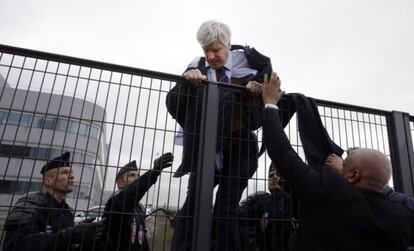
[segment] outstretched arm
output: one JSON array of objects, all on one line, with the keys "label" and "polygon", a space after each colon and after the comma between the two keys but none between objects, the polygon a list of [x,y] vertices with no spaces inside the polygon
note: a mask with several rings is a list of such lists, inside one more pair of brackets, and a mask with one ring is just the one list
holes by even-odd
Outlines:
[{"label": "outstretched arm", "polygon": [[145,194],[148,190],[157,180],[163,169],[167,168],[172,166],[172,162],[174,158],[173,154],[169,152],[164,154],[155,160],[154,161],[153,168],[140,177],[136,182],[135,187],[134,186],[131,190],[127,189],[130,194],[132,192],[136,194],[136,201],[140,201]]},{"label": "outstretched arm", "polygon": [[312,202],[319,193],[322,185],[319,173],[314,170],[304,163],[292,147],[282,127],[276,105],[283,95],[285,93],[280,90],[280,80],[274,72],[269,79],[265,76],[263,91],[263,100],[267,108],[265,108],[263,113],[264,117],[263,131],[264,139],[269,156],[271,159],[280,170],[287,183],[298,198],[305,202]]},{"label": "outstretched arm", "polygon": [[163,169],[172,166],[173,157],[172,153],[166,153],[154,161],[153,169],[148,171],[126,187],[126,189],[117,194],[113,199],[111,211],[115,211],[130,212],[135,209],[137,202],[139,202],[151,186],[156,183],[157,179]]}]

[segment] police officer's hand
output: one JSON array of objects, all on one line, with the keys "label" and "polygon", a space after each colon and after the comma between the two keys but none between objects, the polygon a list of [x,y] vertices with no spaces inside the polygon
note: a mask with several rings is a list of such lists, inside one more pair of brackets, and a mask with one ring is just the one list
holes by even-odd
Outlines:
[{"label": "police officer's hand", "polygon": [[196,86],[202,82],[203,80],[207,80],[207,76],[203,75],[199,69],[191,69],[187,71],[183,74],[183,76],[185,79],[190,81],[190,83]]},{"label": "police officer's hand", "polygon": [[72,228],[68,231],[67,230],[68,234],[71,234],[71,239],[72,243],[74,243],[78,244],[82,242],[89,242],[103,238],[102,237],[102,236],[104,225],[102,222],[96,222],[94,223],[81,223]]},{"label": "police officer's hand", "polygon": [[169,152],[170,153],[166,153],[161,156],[154,161],[154,165],[153,169],[156,170],[160,171],[164,169],[165,168],[170,167],[172,166],[172,162],[174,158],[173,154]]}]

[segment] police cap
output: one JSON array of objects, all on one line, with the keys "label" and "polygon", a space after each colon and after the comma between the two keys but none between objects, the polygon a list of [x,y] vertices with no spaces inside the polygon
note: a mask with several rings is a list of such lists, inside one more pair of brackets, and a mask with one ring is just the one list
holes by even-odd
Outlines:
[{"label": "police cap", "polygon": [[121,167],[116,176],[116,180],[117,179],[125,173],[129,171],[138,170],[136,163],[136,161],[134,160],[130,162],[125,165],[126,166]]},{"label": "police cap", "polygon": [[41,174],[46,174],[44,173],[52,169],[60,167],[71,167],[72,163],[70,161],[70,152],[66,152],[62,154],[62,155],[52,159],[52,160],[48,162],[43,166],[41,170]]}]

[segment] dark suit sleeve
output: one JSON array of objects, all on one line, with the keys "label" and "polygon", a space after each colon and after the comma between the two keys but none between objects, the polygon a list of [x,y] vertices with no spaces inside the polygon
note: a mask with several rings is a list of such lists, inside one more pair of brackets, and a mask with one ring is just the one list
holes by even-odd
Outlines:
[{"label": "dark suit sleeve", "polygon": [[261,96],[254,95],[250,94],[248,94],[244,97],[242,97],[242,115],[243,121],[246,127],[251,130],[255,130],[259,129],[262,125],[263,124],[262,117],[262,111],[264,107],[263,101]]},{"label": "dark suit sleeve", "polygon": [[132,183],[128,185],[126,189],[120,192],[112,198],[111,208],[107,210],[113,211],[124,212],[132,212],[135,208],[136,205],[142,198],[148,190],[157,180],[159,175],[160,175],[160,171],[154,170],[149,170]]},{"label": "dark suit sleeve", "polygon": [[201,94],[202,88],[201,86],[193,86],[188,83],[184,82],[178,82],[168,93],[166,99],[166,105],[168,111],[171,115],[180,125],[180,126],[184,128],[186,116],[187,112],[190,107],[196,106],[200,106]]},{"label": "dark suit sleeve", "polygon": [[291,145],[281,125],[278,110],[267,108],[263,112],[264,119],[263,130],[263,136],[268,153],[268,154],[271,159],[280,170],[288,185],[296,196],[303,202],[311,203],[315,201],[315,200],[322,190],[323,187],[322,180],[320,173],[311,168],[306,164],[302,160],[294,150]]}]

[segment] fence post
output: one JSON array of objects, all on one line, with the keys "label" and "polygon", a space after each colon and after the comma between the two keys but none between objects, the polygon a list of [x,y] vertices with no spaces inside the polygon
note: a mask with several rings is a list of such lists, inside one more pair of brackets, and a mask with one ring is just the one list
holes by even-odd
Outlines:
[{"label": "fence post", "polygon": [[197,178],[194,217],[194,229],[192,245],[192,251],[210,251],[211,239],[212,211],[212,205],[214,181],[214,160],[216,148],[216,141],[219,99],[218,98],[218,86],[215,84],[207,84],[203,93],[200,129],[199,155],[198,159]]},{"label": "fence post", "polygon": [[412,136],[411,137],[409,114],[396,111],[392,111],[390,115],[387,119],[391,159],[393,170],[394,190],[404,193],[410,197],[414,197],[414,158]]}]

